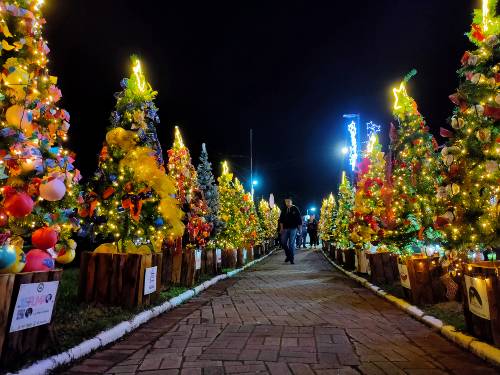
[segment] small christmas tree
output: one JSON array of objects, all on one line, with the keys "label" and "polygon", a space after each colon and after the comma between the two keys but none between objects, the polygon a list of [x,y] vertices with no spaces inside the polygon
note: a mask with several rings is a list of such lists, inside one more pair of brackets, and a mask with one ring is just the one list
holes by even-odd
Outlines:
[{"label": "small christmas tree", "polygon": [[122,91],[115,95],[117,101],[115,110],[110,117],[111,125],[106,135],[106,140],[99,156],[98,168],[84,196],[81,215],[87,219],[91,227],[94,242],[103,243],[112,241],[113,245],[106,245],[107,251],[134,252],[160,251],[164,239],[173,239],[182,235],[184,227],[181,221],[182,214],[175,199],[171,197],[175,192],[174,181],[166,175],[155,127],[159,122],[156,106],[153,101],[157,94],[145,79],[140,62],[136,57],[132,57],[133,72],[130,78],[121,81]]},{"label": "small christmas tree", "polygon": [[212,170],[212,165],[208,158],[207,148],[203,142],[202,147],[202,151],[200,155],[200,161],[197,168],[197,176],[199,188],[203,193],[206,200],[208,209],[206,215],[204,216],[207,223],[211,224],[212,228],[211,235],[211,239],[215,238],[222,228],[222,223],[219,218],[219,196],[218,189]]},{"label": "small christmas tree", "polygon": [[169,161],[168,168],[170,177],[176,181],[176,197],[186,216],[185,223],[186,221],[187,239],[188,243],[194,246],[201,247],[205,246],[212,230],[212,224],[206,221],[205,216],[208,214],[209,210],[202,191],[199,187],[197,173],[192,163],[189,150],[184,143],[178,127],[176,125],[174,142],[172,147],[168,152]]},{"label": "small christmas tree", "polygon": [[394,245],[398,252],[408,255],[421,252],[422,247],[429,243],[439,241],[440,233],[433,229],[433,221],[437,211],[436,188],[440,181],[440,175],[436,151],[437,143],[426,125],[423,117],[418,111],[416,102],[407,93],[406,87],[408,80],[417,73],[413,69],[401,83],[398,89],[394,89],[395,102],[393,108],[393,113],[399,124],[396,129],[391,128],[391,150],[393,155],[392,166],[392,205],[395,221],[390,229],[386,230],[386,235]]},{"label": "small christmas tree", "polygon": [[376,243],[383,237],[382,222],[382,218],[385,210],[382,190],[384,185],[386,162],[385,164],[384,154],[381,150],[381,146],[376,135],[372,135],[368,143],[364,153],[364,157],[358,166],[358,170],[357,187],[355,195],[352,220],[350,226],[351,230],[351,234],[350,238],[357,248],[362,249],[368,247],[372,244]]},{"label": "small christmas tree", "polygon": [[[41,10],[42,0],[4,1],[0,6],[2,43],[0,62],[3,68],[0,78],[1,127],[0,132],[0,183],[2,199],[0,206],[0,272],[40,271],[54,268],[54,258],[61,263],[67,263],[74,259],[76,244],[71,238],[72,232],[80,226],[76,211],[80,174],[73,166],[74,156],[63,147],[69,127],[69,113],[57,106],[62,95],[57,86],[57,78],[50,75],[47,64],[49,49],[43,35],[42,27],[45,23]],[[26,259],[23,250],[33,249],[28,254]]]},{"label": "small christmas tree", "polygon": [[336,201],[332,192],[329,196],[323,200],[320,212],[320,216],[318,226],[319,235],[322,241],[326,242],[330,241],[333,235],[334,229],[334,223],[336,216],[337,210]]},{"label": "small christmas tree", "polygon": [[343,171],[341,184],[339,185],[338,200],[337,198],[338,206],[337,215],[334,222],[334,233],[332,239],[338,249],[346,250],[351,247],[352,244],[350,239],[349,224],[351,220],[354,201],[354,191],[345,173]]},{"label": "small christmas tree", "polygon": [[500,18],[495,14],[497,0],[483,0],[483,8],[476,11],[469,38],[476,46],[475,50],[465,52],[461,60],[462,67],[458,71],[460,82],[457,92],[449,97],[456,106],[451,121],[452,132],[442,129],[441,134],[451,139],[442,150],[441,157],[443,165],[444,182],[437,192],[443,209],[435,224],[443,229],[450,247],[459,251],[464,255],[469,250],[483,250],[487,247],[500,248],[500,242],[500,187],[500,95],[499,91],[500,73]]},{"label": "small christmas tree", "polygon": [[244,209],[242,205],[243,200],[241,191],[242,189],[241,184],[235,177],[233,180],[233,174],[229,172],[229,168],[227,162],[223,162],[223,170],[221,175],[218,179],[219,185],[219,218],[224,224],[224,229],[218,235],[216,241],[218,245],[223,249],[237,249],[244,245],[245,238],[243,234],[245,230],[246,220],[244,213]]}]

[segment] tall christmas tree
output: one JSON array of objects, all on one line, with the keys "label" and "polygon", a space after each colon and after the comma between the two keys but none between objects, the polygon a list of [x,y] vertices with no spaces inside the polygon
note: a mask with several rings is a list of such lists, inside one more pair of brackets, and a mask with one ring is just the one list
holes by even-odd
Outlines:
[{"label": "tall christmas tree", "polygon": [[334,233],[332,239],[336,247],[343,250],[351,247],[352,243],[350,239],[349,224],[351,220],[354,201],[354,191],[351,184],[343,171],[341,184],[339,185],[338,200],[337,198],[338,206],[337,215],[334,222]]},{"label": "tall christmas tree", "polygon": [[267,200],[261,199],[259,203],[258,210],[260,225],[262,229],[263,233],[263,238],[267,240],[276,238],[278,234],[278,223],[279,217],[281,212],[278,206],[274,204],[272,207]]},{"label": "tall christmas tree", "polygon": [[155,127],[159,122],[158,111],[153,102],[157,94],[146,80],[139,59],[132,57],[132,75],[121,82],[122,91],[114,95],[117,100],[115,111],[110,116],[111,125],[106,135],[106,140],[100,153],[98,167],[83,199],[80,215],[88,219],[95,242],[100,243],[114,242],[106,247],[106,251],[133,252],[137,251],[146,252],[150,250],[160,251],[163,241],[181,236],[184,230],[181,220],[182,214],[175,199],[171,197],[175,192],[174,181],[166,175]]},{"label": "tall christmas tree", "polygon": [[173,146],[168,152],[169,161],[168,164],[169,175],[176,183],[176,197],[185,214],[185,220],[187,232],[186,235],[188,243],[192,245],[204,247],[209,237],[212,230],[212,224],[206,221],[205,216],[210,212],[206,202],[202,191],[199,187],[197,173],[192,163],[189,150],[184,143],[178,127],[176,126]]},{"label": "tall christmas tree", "polygon": [[202,151],[200,155],[200,161],[197,168],[197,179],[199,187],[203,193],[207,203],[207,214],[204,216],[207,223],[211,224],[212,228],[211,235],[211,239],[215,238],[217,234],[222,228],[222,223],[218,217],[219,209],[219,196],[218,189],[212,170],[212,165],[208,158],[206,146],[203,142],[202,147]]},{"label": "tall christmas tree", "polygon": [[[24,271],[36,271],[54,268],[53,257],[61,263],[70,262],[74,257],[76,244],[71,238],[72,232],[78,228],[79,222],[76,213],[80,174],[73,166],[74,156],[63,147],[69,127],[69,114],[57,105],[62,95],[57,86],[57,78],[50,75],[47,64],[49,49],[43,35],[44,20],[41,10],[42,1],[37,0],[3,1],[0,6],[0,30],[2,37],[0,61],[3,68],[0,77],[0,122],[0,185],[1,189],[0,218],[0,272],[20,272],[27,261]],[[28,254],[26,260],[23,250],[33,249]]]},{"label": "tall christmas tree", "polygon": [[476,248],[483,250],[488,246],[500,248],[500,168],[500,94],[499,90],[500,80],[500,17],[496,16],[497,0],[483,0],[483,8],[476,11],[469,38],[476,46],[475,50],[465,52],[461,60],[462,65],[458,72],[460,79],[458,91],[449,97],[456,106],[450,122],[454,132],[442,129],[440,134],[450,137],[448,144],[442,149],[441,158],[443,165],[444,181],[438,192],[438,196],[442,201],[443,211],[436,221],[436,225],[444,230],[450,247],[465,253]]},{"label": "tall christmas tree", "polygon": [[433,227],[433,221],[437,211],[436,188],[440,181],[440,175],[437,154],[437,143],[426,125],[424,118],[418,111],[416,102],[407,93],[406,87],[408,80],[417,73],[414,69],[405,78],[394,92],[395,99],[393,109],[393,113],[398,122],[398,127],[391,127],[392,175],[392,207],[394,211],[395,222],[386,232],[386,236],[396,247],[399,252],[408,255],[418,252],[428,243],[439,241],[440,235]]},{"label": "tall christmas tree", "polygon": [[350,227],[351,229],[351,239],[357,248],[362,249],[378,242],[383,237],[382,218],[385,210],[382,189],[384,185],[386,164],[381,146],[376,135],[372,135],[367,145],[363,158],[358,166],[358,170],[357,187],[354,201],[353,214]]},{"label": "tall christmas tree", "polygon": [[237,249],[244,245],[245,238],[243,234],[245,230],[246,220],[244,213],[244,209],[242,206],[242,197],[241,190],[238,185],[242,186],[236,178],[233,179],[233,174],[229,172],[229,168],[227,162],[222,162],[223,170],[221,175],[218,179],[219,185],[219,217],[224,224],[224,229],[217,235],[217,245],[224,249]]},{"label": "tall christmas tree", "polygon": [[336,216],[337,212],[336,207],[337,209],[336,201],[333,193],[330,193],[329,197],[323,200],[320,212],[320,216],[318,224],[318,230],[321,240],[326,242],[331,240],[333,235],[334,229],[334,223]]},{"label": "tall christmas tree", "polygon": [[259,236],[260,230],[257,213],[256,212],[254,203],[251,194],[245,191],[243,186],[238,178],[234,178],[233,185],[236,191],[236,198],[239,203],[240,211],[243,218],[243,225],[241,229],[242,239],[242,246],[246,247],[258,244],[261,240]]}]

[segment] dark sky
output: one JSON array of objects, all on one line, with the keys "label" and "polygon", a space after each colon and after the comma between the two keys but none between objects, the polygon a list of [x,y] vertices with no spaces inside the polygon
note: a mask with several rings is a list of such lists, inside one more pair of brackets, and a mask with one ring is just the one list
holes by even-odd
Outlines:
[{"label": "dark sky", "polygon": [[202,142],[206,142],[218,175],[220,159],[228,158],[237,175],[245,182],[249,172],[248,129],[254,128],[254,154],[257,174],[261,183],[255,195],[293,193],[300,208],[320,204],[322,196],[337,186],[341,161],[339,150],[345,131],[342,113],[361,113],[362,121],[373,120],[386,128],[391,120],[391,89],[412,67],[419,71],[409,88],[434,131],[445,125],[453,107],[447,98],[457,86],[456,70],[462,54],[470,45],[463,33],[469,30],[472,10],[480,2],[467,0],[287,1],[208,1],[50,0],[46,4],[47,36],[51,50],[51,73],[58,76],[63,95],[62,104],[71,114],[70,145],[78,154],[77,165],[86,176],[91,174],[114,104],[113,93],[119,90],[119,80],[129,74],[129,55],[136,52],[143,59],[149,81],[159,93],[156,103],[160,110],[159,136],[165,151],[171,146],[174,124],[179,124],[196,164]]}]

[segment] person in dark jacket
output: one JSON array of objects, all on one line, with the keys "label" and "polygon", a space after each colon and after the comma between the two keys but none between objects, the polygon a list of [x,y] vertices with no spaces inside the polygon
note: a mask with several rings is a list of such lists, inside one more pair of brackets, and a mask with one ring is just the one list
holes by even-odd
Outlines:
[{"label": "person in dark jacket", "polygon": [[307,231],[309,235],[310,239],[310,246],[311,248],[315,247],[319,245],[318,234],[318,224],[316,220],[314,215],[311,215],[311,216],[307,225]]},{"label": "person in dark jacket", "polygon": [[279,219],[279,223],[282,247],[284,248],[286,256],[285,262],[289,262],[294,265],[294,256],[296,244],[296,239],[297,231],[301,229],[302,223],[301,213],[297,207],[293,205],[291,197],[290,198],[285,199],[285,207],[282,211]]}]

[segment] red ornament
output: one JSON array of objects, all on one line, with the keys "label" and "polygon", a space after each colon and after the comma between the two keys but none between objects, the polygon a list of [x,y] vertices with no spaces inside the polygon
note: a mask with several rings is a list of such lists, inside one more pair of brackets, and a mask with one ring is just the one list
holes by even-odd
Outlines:
[{"label": "red ornament", "polygon": [[36,230],[32,233],[32,245],[40,249],[45,250],[49,249],[53,247],[57,244],[58,238],[57,232],[53,229],[48,227],[43,227]]},{"label": "red ornament", "polygon": [[480,26],[476,24],[473,24],[472,26],[472,30],[471,34],[473,38],[480,42],[484,40],[485,38],[485,37],[482,30]]},{"label": "red ornament", "polygon": [[0,209],[0,227],[4,227],[8,222],[8,216],[4,209]]},{"label": "red ornament", "polygon": [[32,212],[34,204],[33,200],[27,193],[23,192],[16,192],[8,197],[7,196],[4,202],[4,207],[5,211],[8,215],[16,218],[20,218],[24,217],[28,215]]},{"label": "red ornament", "polygon": [[484,115],[492,118],[495,120],[499,120],[500,118],[500,108],[487,105],[485,105],[484,108]]},{"label": "red ornament", "polygon": [[54,259],[46,252],[42,250],[38,249],[31,249],[26,255],[26,264],[23,270],[25,272],[46,271],[54,269],[55,265]]},{"label": "red ornament", "polygon": [[446,138],[450,138],[454,136],[454,133],[446,129],[441,127],[440,130],[440,136]]}]

